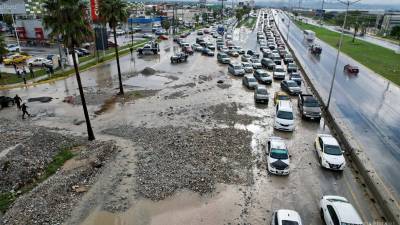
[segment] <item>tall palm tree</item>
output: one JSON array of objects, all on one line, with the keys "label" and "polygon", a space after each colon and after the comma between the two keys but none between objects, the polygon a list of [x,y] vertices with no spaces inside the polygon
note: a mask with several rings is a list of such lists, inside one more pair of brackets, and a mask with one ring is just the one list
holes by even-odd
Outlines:
[{"label": "tall palm tree", "polygon": [[99,15],[102,20],[107,23],[108,23],[113,32],[115,47],[115,52],[117,64],[119,83],[119,87],[120,91],[119,94],[123,95],[124,93],[122,82],[119,59],[117,39],[116,28],[117,27],[119,22],[126,22],[128,18],[127,5],[127,3],[123,0],[101,0],[99,5]]},{"label": "tall palm tree", "polygon": [[88,139],[93,141],[95,138],[91,125],[84,94],[75,53],[75,48],[79,46],[79,43],[85,42],[83,41],[92,36],[90,26],[85,16],[86,10],[86,4],[81,0],[46,0],[44,3],[45,14],[43,17],[43,22],[46,29],[51,31],[50,36],[57,39],[61,34],[64,45],[72,51],[72,57],[77,81],[85,118],[87,127]]},{"label": "tall palm tree", "polygon": [[[0,35],[0,64],[3,60],[4,55],[8,52],[6,48],[6,45],[3,35]],[[2,76],[0,71],[0,73],[0,79]]]}]

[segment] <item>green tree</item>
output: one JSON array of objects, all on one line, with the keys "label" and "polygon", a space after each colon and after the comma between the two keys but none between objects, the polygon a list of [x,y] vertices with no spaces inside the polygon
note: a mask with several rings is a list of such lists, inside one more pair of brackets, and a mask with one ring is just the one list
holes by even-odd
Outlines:
[{"label": "green tree", "polygon": [[243,16],[243,11],[241,9],[237,9],[235,13],[235,16],[238,22],[240,22],[242,20]]},{"label": "green tree", "polygon": [[[0,62],[4,61],[3,60],[3,56],[8,52],[6,48],[6,45],[3,35],[0,35]],[[2,77],[1,74],[1,70],[0,73],[0,78]]]},{"label": "green tree", "polygon": [[170,28],[170,24],[171,25],[169,20],[168,19],[162,20],[161,26],[164,28],[162,29],[164,29],[168,32]]},{"label": "green tree", "polygon": [[395,37],[395,38],[400,40],[400,26],[396,25],[398,26],[394,26],[392,29],[390,35],[391,33],[391,36]]},{"label": "green tree", "polygon": [[199,16],[200,15],[196,14],[195,13],[194,18],[196,22],[197,25],[199,21]]},{"label": "green tree", "polygon": [[72,57],[79,91],[87,127],[88,139],[93,141],[95,138],[91,125],[81,81],[79,70],[76,58],[75,49],[81,43],[85,41],[87,37],[91,37],[92,33],[89,22],[87,20],[83,12],[87,11],[87,4],[80,0],[46,0],[43,6],[45,11],[43,18],[43,22],[45,29],[51,31],[50,36],[53,38],[58,38],[61,34],[64,46],[68,47],[73,52]]},{"label": "green tree", "polygon": [[128,18],[127,8],[127,4],[125,1],[121,0],[101,0],[100,3],[99,11],[100,17],[103,21],[108,23],[113,32],[115,47],[115,53],[117,65],[119,82],[119,94],[123,96],[124,93],[121,74],[119,58],[118,49],[116,29],[118,25],[119,22],[126,22]]}]

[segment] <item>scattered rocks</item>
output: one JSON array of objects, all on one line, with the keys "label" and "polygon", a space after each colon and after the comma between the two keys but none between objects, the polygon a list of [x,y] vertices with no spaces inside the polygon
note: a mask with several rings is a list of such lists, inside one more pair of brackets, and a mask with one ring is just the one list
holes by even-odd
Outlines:
[{"label": "scattered rocks", "polygon": [[137,152],[137,168],[134,173],[137,183],[135,189],[138,196],[154,200],[160,200],[169,196],[182,189],[188,189],[201,194],[212,192],[215,188],[215,183],[240,184],[247,184],[252,183],[253,178],[253,174],[250,172],[253,158],[250,145],[251,139],[251,133],[247,131],[233,129],[229,128],[223,129],[201,130],[196,130],[180,127],[145,128],[141,127],[132,127],[127,126],[104,130],[104,133],[118,136],[130,139],[139,145],[141,150]]}]

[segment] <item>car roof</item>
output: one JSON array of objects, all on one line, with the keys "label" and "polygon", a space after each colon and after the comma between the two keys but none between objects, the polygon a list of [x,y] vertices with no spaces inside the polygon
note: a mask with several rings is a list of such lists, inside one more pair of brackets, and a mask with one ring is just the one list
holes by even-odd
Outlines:
[{"label": "car roof", "polygon": [[279,137],[270,137],[269,139],[271,146],[271,148],[283,149],[287,149],[285,143],[283,139]]},{"label": "car roof", "polygon": [[324,144],[333,145],[337,145],[337,146],[339,145],[337,141],[332,135],[328,134],[319,134],[318,136],[321,138]]},{"label": "car roof", "polygon": [[290,101],[279,101],[278,105],[279,103],[278,108],[281,110],[287,111],[291,111],[293,110],[291,105]]},{"label": "car roof", "polygon": [[267,88],[263,86],[257,85],[256,89],[260,90],[263,89],[267,90]]},{"label": "car roof", "polygon": [[362,224],[363,222],[355,209],[351,204],[347,202],[337,201],[330,201],[330,205],[331,203],[334,208],[340,219],[340,221],[344,223],[355,224]]},{"label": "car roof", "polygon": [[284,209],[277,210],[278,218],[280,221],[285,220],[294,221],[299,222],[299,225],[301,224],[301,219],[299,215],[296,211]]}]

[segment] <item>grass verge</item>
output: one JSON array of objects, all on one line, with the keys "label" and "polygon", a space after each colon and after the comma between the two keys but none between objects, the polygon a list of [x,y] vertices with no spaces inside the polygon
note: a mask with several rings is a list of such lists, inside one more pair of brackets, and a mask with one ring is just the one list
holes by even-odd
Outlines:
[{"label": "grass verge", "polygon": [[244,19],[243,19],[238,23],[237,27],[239,28],[243,26],[248,27],[246,28],[252,29],[254,26],[256,22],[256,18],[254,17],[248,17]]},{"label": "grass verge", "polygon": [[[361,40],[356,39],[354,43],[352,41],[352,36],[344,35],[341,51],[375,72],[381,75],[387,79],[399,85],[400,85],[400,54],[397,54],[393,51],[377,45]],[[298,27],[303,30],[313,30],[318,38],[332,46],[336,48],[338,44],[340,36],[340,33],[334,32],[314,25],[308,24],[299,21],[295,21]]]},{"label": "grass verge", "polygon": [[5,213],[11,204],[16,200],[18,196],[28,192],[55,173],[56,173],[59,168],[64,165],[65,162],[73,157],[74,155],[71,151],[72,147],[67,147],[60,151],[47,166],[41,176],[37,177],[33,182],[13,192],[10,192],[0,193],[0,212]]}]

